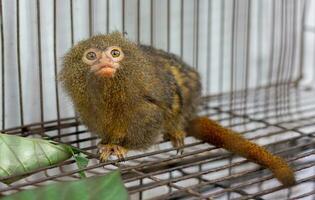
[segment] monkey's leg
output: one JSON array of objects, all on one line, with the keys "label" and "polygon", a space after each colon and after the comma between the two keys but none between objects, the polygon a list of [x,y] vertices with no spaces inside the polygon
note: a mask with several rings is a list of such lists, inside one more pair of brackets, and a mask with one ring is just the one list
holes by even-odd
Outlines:
[{"label": "monkey's leg", "polygon": [[164,136],[165,138],[170,139],[171,142],[174,147],[178,148],[177,153],[183,154],[184,140],[186,136],[186,132],[184,131],[183,124],[183,119],[179,116],[176,117],[178,118],[174,118],[167,123],[165,129],[166,127],[166,132]]},{"label": "monkey's leg", "polygon": [[100,144],[102,143],[98,144],[99,151],[100,155],[100,161],[103,162],[107,161],[110,156],[112,155],[116,156],[119,160],[124,160],[124,158],[128,151],[127,149],[121,146],[114,144]]}]

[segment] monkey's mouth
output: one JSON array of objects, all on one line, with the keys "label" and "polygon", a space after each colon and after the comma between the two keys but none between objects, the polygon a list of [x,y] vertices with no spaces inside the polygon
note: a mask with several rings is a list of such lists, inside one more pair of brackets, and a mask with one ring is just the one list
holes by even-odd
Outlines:
[{"label": "monkey's mouth", "polygon": [[104,66],[100,66],[96,67],[99,68],[94,70],[92,69],[97,76],[110,78],[114,76],[117,70],[117,67],[116,67],[112,65],[102,65]]}]

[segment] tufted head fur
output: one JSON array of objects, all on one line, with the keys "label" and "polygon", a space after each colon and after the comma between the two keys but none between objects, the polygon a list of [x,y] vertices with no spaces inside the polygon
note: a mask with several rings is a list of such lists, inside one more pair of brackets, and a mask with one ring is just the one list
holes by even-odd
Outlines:
[{"label": "tufted head fur", "polygon": [[[114,142],[117,140],[114,137],[120,138],[119,134],[131,131],[135,132],[129,123],[133,122],[132,126],[136,126],[140,127],[146,120],[151,122],[156,120],[162,116],[154,113],[154,117],[144,110],[153,106],[144,102],[143,98],[149,93],[154,96],[153,92],[159,97],[165,96],[163,92],[166,85],[163,84],[157,74],[157,70],[149,60],[145,54],[138,45],[124,38],[122,34],[115,32],[107,35],[97,35],[78,43],[65,55],[62,69],[59,75],[59,80],[71,98],[75,108],[84,124],[93,132],[99,134],[103,140]],[[120,66],[114,76],[109,78],[98,76],[90,70],[89,65],[85,64],[82,60],[85,51],[91,48],[95,48],[103,51],[110,46],[116,46],[120,47],[124,54],[124,58],[119,62]],[[133,146],[135,148],[146,148],[156,137],[149,136],[149,134],[144,135],[140,135],[138,141],[144,141],[141,147]],[[139,116],[139,112],[143,112],[141,119],[133,119]],[[150,132],[155,134],[154,130]]]}]

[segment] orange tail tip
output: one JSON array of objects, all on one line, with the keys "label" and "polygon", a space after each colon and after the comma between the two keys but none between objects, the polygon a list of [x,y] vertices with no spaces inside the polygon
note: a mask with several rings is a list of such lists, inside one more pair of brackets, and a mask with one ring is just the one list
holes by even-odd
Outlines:
[{"label": "orange tail tip", "polygon": [[286,166],[282,167],[278,167],[272,171],[275,177],[285,186],[291,186],[295,184],[296,182],[294,175],[294,171],[286,164]]},{"label": "orange tail tip", "polygon": [[198,117],[191,121],[187,131],[189,135],[201,140],[209,143],[218,147],[224,148],[234,153],[244,157],[271,170],[276,178],[285,186],[290,186],[295,184],[295,179],[293,170],[289,166],[283,159],[279,157],[272,154],[263,147],[249,141],[243,137],[239,134],[229,129],[223,127],[214,121],[211,120],[206,117]]}]

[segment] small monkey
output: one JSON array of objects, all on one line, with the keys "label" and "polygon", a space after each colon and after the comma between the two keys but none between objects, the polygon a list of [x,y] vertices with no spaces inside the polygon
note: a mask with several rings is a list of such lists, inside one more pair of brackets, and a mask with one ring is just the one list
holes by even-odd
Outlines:
[{"label": "small monkey", "polygon": [[293,171],[283,159],[270,153],[264,148],[243,138],[240,134],[234,132],[205,117],[196,117],[196,110],[201,98],[201,85],[198,73],[174,55],[165,52],[148,46],[138,45],[124,38],[122,34],[115,32],[110,34],[94,36],[75,45],[64,57],[63,68],[59,75],[62,84],[69,95],[80,118],[90,131],[99,135],[102,140],[98,146],[101,161],[105,161],[112,155],[116,155],[119,159],[123,159],[128,150],[145,150],[155,143],[160,134],[169,139],[174,146],[180,149],[184,144],[184,139],[187,134],[196,138],[238,154],[271,170],[276,178],[285,186],[289,186],[295,184],[295,179]]}]

